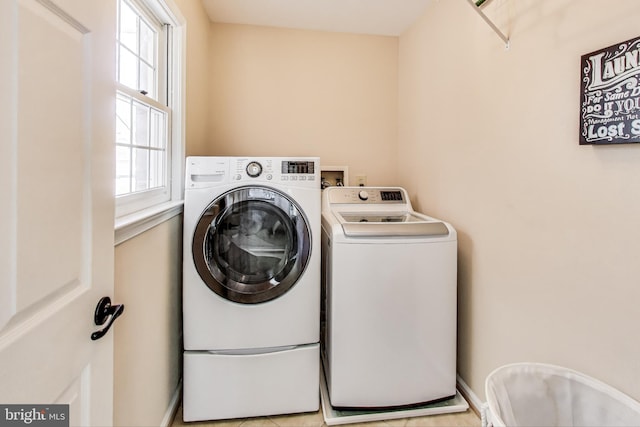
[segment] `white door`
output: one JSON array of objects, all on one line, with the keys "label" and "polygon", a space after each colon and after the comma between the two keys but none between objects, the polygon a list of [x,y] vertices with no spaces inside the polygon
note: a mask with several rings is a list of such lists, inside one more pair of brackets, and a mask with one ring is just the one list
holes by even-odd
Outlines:
[{"label": "white door", "polygon": [[113,296],[113,162],[115,1],[106,0],[0,0],[0,404],[70,404],[71,425],[111,425],[113,409],[113,331],[96,341],[90,339],[92,332],[101,329],[92,319],[96,305],[101,296]]}]

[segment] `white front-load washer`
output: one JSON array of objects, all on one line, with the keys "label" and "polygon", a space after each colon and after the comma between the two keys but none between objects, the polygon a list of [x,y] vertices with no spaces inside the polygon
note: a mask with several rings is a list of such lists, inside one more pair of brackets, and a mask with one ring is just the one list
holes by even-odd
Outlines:
[{"label": "white front-load washer", "polygon": [[327,388],[331,406],[341,408],[380,408],[410,406],[456,396],[456,339],[457,243],[456,230],[449,224],[414,211],[405,190],[401,188],[331,187],[324,190],[322,196],[322,279],[323,283],[322,358]]},{"label": "white front-load washer", "polygon": [[244,157],[188,157],[186,163],[183,270],[184,395],[183,408],[185,421],[224,419],[299,412],[316,411],[319,406],[320,223],[320,167],[318,158]]}]

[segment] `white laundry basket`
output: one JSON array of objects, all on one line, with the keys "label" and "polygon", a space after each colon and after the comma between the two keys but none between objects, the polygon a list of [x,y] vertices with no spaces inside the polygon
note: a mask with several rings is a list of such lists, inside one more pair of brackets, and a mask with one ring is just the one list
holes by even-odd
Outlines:
[{"label": "white laundry basket", "polygon": [[572,370],[552,365],[532,363],[518,363],[501,367],[492,372],[486,379],[485,388],[488,406],[485,425],[498,427],[533,426],[539,427],[554,426],[640,426],[640,403],[610,386],[588,376]]}]

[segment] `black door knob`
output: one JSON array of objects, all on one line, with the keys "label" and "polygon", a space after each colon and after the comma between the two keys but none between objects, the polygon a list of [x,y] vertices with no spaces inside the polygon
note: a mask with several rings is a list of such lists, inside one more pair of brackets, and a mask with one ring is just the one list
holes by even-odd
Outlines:
[{"label": "black door knob", "polygon": [[101,298],[96,307],[94,315],[94,321],[96,325],[102,325],[106,323],[103,329],[94,332],[90,335],[92,340],[97,340],[103,337],[111,327],[113,323],[124,311],[124,304],[116,305],[112,305],[109,297],[107,296]]}]

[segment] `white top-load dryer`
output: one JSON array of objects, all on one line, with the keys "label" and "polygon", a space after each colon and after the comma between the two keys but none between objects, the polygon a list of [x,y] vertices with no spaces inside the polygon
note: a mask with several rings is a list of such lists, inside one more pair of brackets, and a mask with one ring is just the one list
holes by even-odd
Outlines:
[{"label": "white top-load dryer", "polygon": [[406,191],[402,188],[330,187],[322,192],[322,281],[323,285],[321,330],[322,342],[322,358],[331,406],[339,408],[375,408],[408,406],[453,397],[456,393],[456,333],[457,243],[456,231],[450,224],[413,211]]}]

